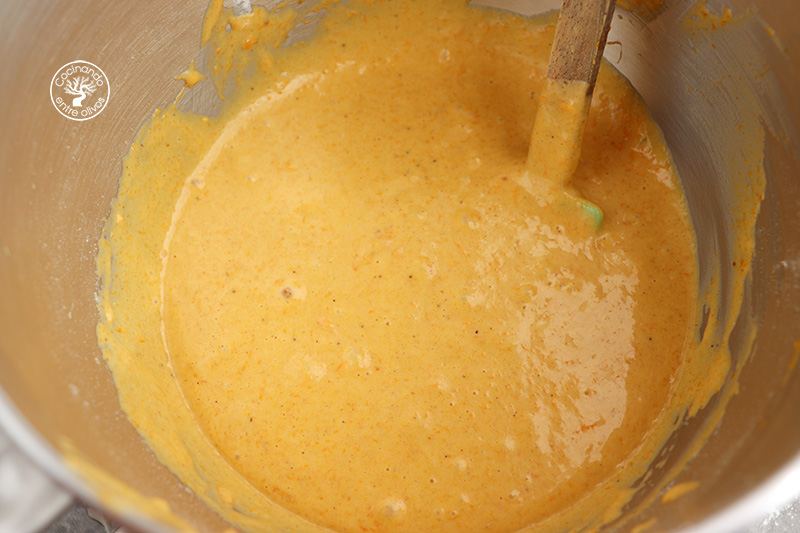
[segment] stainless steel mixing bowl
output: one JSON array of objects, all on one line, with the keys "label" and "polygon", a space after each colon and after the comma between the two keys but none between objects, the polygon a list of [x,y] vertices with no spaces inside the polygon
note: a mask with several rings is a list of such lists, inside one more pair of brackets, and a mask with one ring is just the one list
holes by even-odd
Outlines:
[{"label": "stainless steel mixing bowl", "polygon": [[[0,425],[48,473],[78,495],[117,514],[144,531],[164,531],[169,527],[131,505],[132,494],[109,486],[100,494],[68,467],[58,449],[69,441],[79,456],[146,497],[166,500],[177,515],[201,531],[222,531],[224,525],[159,464],[121,412],[110,375],[103,362],[95,338],[95,246],[121,171],[121,161],[139,127],[155,108],[170,103],[182,84],[174,80],[200,52],[199,34],[206,0],[176,2],[103,0],[4,0],[0,5],[0,106],[3,123],[0,146]],[[717,30],[686,23],[697,0],[666,0],[654,18],[618,9],[607,56],[637,87],[662,127],[682,175],[697,229],[704,284],[718,265],[724,300],[729,277],[735,191],[748,180],[747,169],[761,154],[768,182],[757,225],[755,257],[742,311],[729,341],[736,358],[750,357],[738,382],[739,389],[709,442],[684,469],[677,480],[703,481],[690,496],[648,506],[629,526],[657,517],[655,530],[731,531],[771,509],[800,490],[800,370],[795,368],[800,348],[800,221],[800,4],[793,0],[708,0],[708,10],[719,15],[728,6],[735,18]],[[48,95],[51,78],[62,65],[75,60],[88,60],[104,70],[113,88],[107,109],[91,120],[75,123],[58,114]],[[644,494],[683,454],[702,425],[711,423],[705,410],[673,437],[660,465],[642,485]],[[555,7],[555,1],[496,1],[490,3],[529,13]],[[755,325],[760,329],[752,347],[745,333]]]}]

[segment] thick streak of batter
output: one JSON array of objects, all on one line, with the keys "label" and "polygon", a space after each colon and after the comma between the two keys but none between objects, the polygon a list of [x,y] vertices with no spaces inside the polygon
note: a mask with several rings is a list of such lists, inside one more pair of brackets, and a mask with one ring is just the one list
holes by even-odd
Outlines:
[{"label": "thick streak of batter", "polygon": [[[170,109],[154,118],[132,149],[99,258],[104,277],[99,334],[128,414],[165,463],[230,520],[246,529],[268,524],[317,525],[341,531],[511,531],[530,526],[550,531],[613,520],[682,413],[697,398],[676,393],[685,360],[695,354],[697,268],[692,228],[679,182],[657,127],[629,83],[605,65],[601,70],[573,186],[605,212],[604,227],[595,232],[555,194],[544,197],[524,181],[526,153],[553,32],[552,19],[535,20],[467,7],[458,1],[353,2],[333,8],[317,38],[275,56],[271,73],[235,98],[230,111],[211,121]],[[246,39],[270,17],[259,9],[227,38],[221,29],[211,47],[259,48]]]}]

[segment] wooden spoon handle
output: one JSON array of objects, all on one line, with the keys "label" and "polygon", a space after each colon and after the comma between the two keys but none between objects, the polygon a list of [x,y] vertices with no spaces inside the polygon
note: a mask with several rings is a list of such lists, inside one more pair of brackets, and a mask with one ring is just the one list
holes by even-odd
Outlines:
[{"label": "wooden spoon handle", "polygon": [[547,77],[554,80],[581,81],[589,83],[589,94],[593,90],[607,38],[616,0],[563,0],[556,28],[553,46],[551,53]]}]

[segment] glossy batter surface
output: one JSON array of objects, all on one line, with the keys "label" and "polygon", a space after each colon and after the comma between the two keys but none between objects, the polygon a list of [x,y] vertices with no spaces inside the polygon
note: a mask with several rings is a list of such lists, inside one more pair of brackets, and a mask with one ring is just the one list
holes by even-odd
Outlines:
[{"label": "glossy batter surface", "polygon": [[[128,414],[165,463],[230,520],[247,530],[278,524],[343,531],[514,531],[528,526],[544,531],[601,524],[615,517],[683,411],[697,398],[676,393],[686,359],[695,354],[697,268],[692,228],[680,185],[659,131],[629,83],[605,65],[601,70],[573,186],[606,214],[597,232],[565,205],[559,191],[529,186],[525,165],[537,99],[553,33],[552,18],[534,20],[464,6],[461,1],[354,2],[331,10],[318,37],[274,57],[274,71],[235,98],[232,111],[210,120],[170,110],[154,118],[130,154],[99,259],[106,282],[100,305],[105,317],[98,330]],[[244,28],[262,28],[269,15],[257,10]],[[139,360],[149,362],[132,380],[124,372]],[[221,36],[211,44],[226,54]]]}]

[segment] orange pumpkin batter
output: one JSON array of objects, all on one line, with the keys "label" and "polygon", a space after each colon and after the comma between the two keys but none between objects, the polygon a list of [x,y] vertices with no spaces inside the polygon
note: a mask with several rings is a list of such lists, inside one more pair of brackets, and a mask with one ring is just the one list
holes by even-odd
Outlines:
[{"label": "orange pumpkin batter", "polygon": [[553,34],[552,18],[529,19],[446,0],[362,1],[333,6],[311,41],[267,54],[262,32],[272,17],[261,9],[235,22],[226,11],[206,27],[220,56],[259,58],[271,67],[252,78],[240,78],[231,102],[217,119],[168,110],[149,122],[130,153],[99,258],[104,277],[99,335],[128,414],[162,460],[234,525],[252,531],[281,526],[342,531],[559,531],[613,520],[693,397],[677,394],[685,360],[697,355],[697,270],[694,235],[682,190],[660,132],[630,84],[605,64],[601,70],[573,185],[606,214],[601,230],[589,231],[552,196],[522,182],[537,99]]}]

